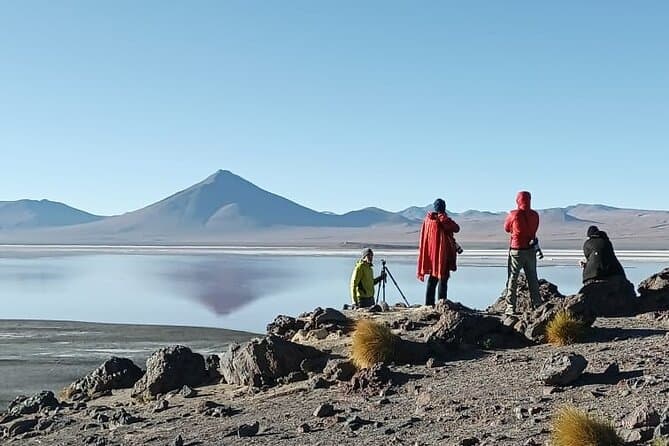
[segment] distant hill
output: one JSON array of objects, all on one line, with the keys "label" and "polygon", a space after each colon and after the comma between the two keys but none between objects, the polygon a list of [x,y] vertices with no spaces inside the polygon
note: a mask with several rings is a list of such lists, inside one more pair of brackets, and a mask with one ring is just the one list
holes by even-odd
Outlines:
[{"label": "distant hill", "polygon": [[62,203],[45,200],[30,200],[24,199],[16,201],[6,201],[0,202],[0,230],[9,230],[42,228],[74,225],[92,222],[99,220],[104,217],[98,216],[73,208]]},{"label": "distant hill", "polygon": [[[274,193],[262,189],[229,171],[220,170],[201,182],[141,209],[113,217],[99,217],[56,202],[23,200],[12,202],[0,202],[0,242],[4,243],[183,244],[220,244],[322,246],[355,246],[371,243],[381,246],[410,246],[416,243],[422,219],[433,205],[410,207],[397,213],[371,207],[342,214],[315,211]],[[573,206],[538,210],[541,220],[539,234],[543,246],[580,248],[588,225],[595,224],[609,232],[617,247],[669,249],[669,212],[623,209],[597,204],[578,204]],[[467,247],[506,247],[509,237],[501,229],[507,213],[469,210],[461,213],[448,212],[462,227],[457,239]]]}]

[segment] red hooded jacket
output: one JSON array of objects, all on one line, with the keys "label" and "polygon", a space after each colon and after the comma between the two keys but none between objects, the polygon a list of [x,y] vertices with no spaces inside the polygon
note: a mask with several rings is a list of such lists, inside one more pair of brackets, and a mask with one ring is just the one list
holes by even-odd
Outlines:
[{"label": "red hooded jacket", "polygon": [[510,212],[505,221],[504,226],[505,231],[511,234],[510,245],[510,249],[526,249],[530,247],[530,241],[536,237],[536,233],[539,225],[539,216],[536,211],[531,209],[531,196],[529,192],[525,191],[521,191],[516,196],[517,209]]},{"label": "red hooded jacket", "polygon": [[453,234],[459,232],[460,228],[458,224],[450,218],[445,213],[429,212],[426,216],[423,222],[420,235],[418,261],[417,276],[419,280],[423,281],[426,274],[440,279],[449,277],[451,271],[456,271],[456,253]]}]

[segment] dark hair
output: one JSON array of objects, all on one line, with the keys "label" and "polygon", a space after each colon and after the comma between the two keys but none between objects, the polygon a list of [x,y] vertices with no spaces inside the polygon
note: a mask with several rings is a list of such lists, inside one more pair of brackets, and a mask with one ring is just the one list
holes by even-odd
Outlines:
[{"label": "dark hair", "polygon": [[598,234],[599,233],[599,229],[597,226],[593,225],[592,225],[588,227],[587,232],[587,236],[590,237],[591,237]]},{"label": "dark hair", "polygon": [[446,210],[446,205],[444,200],[440,198],[438,198],[434,201],[433,205],[435,213],[436,212],[445,212]]}]

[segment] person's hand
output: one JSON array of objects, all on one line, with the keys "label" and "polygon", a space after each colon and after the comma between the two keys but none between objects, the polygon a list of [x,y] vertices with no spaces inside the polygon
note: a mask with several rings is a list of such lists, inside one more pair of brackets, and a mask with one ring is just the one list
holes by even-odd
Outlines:
[{"label": "person's hand", "polygon": [[387,273],[384,271],[382,271],[379,277],[381,281],[382,280],[385,280],[387,276]]},{"label": "person's hand", "polygon": [[422,282],[424,282],[424,276],[420,274],[417,274],[417,279]]},{"label": "person's hand", "polygon": [[587,262],[585,261],[587,260],[581,259],[579,260],[579,264],[581,268],[585,268]]}]

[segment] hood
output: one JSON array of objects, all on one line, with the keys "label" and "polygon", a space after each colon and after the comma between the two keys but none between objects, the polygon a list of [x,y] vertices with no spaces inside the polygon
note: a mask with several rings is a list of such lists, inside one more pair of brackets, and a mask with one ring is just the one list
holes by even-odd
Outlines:
[{"label": "hood", "polygon": [[431,211],[427,213],[426,218],[428,218],[432,220],[437,220],[440,214],[446,215],[446,213],[440,213],[432,211]]},{"label": "hood", "polygon": [[526,210],[531,209],[531,195],[528,191],[522,191],[518,193],[516,197],[516,201],[518,209],[522,210]]}]

